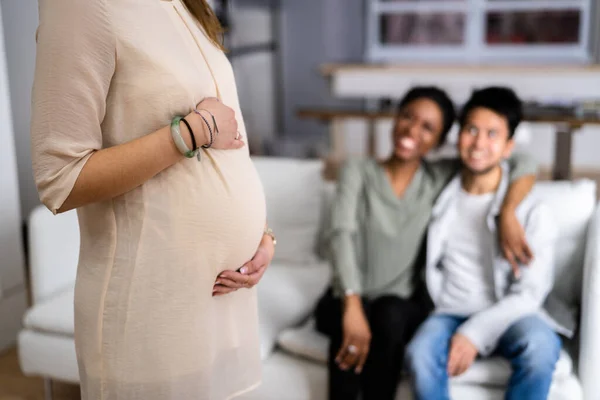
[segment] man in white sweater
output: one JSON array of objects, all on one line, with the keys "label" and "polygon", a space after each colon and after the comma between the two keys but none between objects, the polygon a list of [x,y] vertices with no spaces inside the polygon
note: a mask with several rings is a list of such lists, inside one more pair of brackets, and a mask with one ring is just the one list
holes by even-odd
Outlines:
[{"label": "man in white sweater", "polygon": [[522,103],[513,91],[506,88],[492,87],[475,92],[462,111],[458,147],[463,165],[461,173],[447,186],[435,205],[427,239],[426,283],[436,310],[422,325],[410,344],[407,353],[407,364],[412,377],[414,395],[417,400],[449,400],[448,380],[465,372],[478,356],[499,355],[511,362],[513,372],[506,391],[506,400],[547,399],[555,365],[560,353],[561,341],[558,333],[568,336],[573,334],[574,320],[560,302],[550,295],[553,283],[556,229],[548,209],[530,196],[521,203],[516,212],[534,257],[530,264],[514,273],[508,260],[503,258],[497,235],[497,218],[506,194],[508,179],[504,162],[514,147],[513,135],[522,117]]}]

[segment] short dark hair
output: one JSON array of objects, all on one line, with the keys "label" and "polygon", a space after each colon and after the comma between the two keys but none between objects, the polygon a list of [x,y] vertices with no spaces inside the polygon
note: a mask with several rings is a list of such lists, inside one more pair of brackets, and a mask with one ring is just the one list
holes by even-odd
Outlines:
[{"label": "short dark hair", "polygon": [[456,112],[454,104],[445,91],[437,87],[431,86],[417,86],[410,89],[399,102],[398,111],[404,108],[408,104],[419,99],[428,99],[437,104],[441,111],[443,116],[443,125],[438,146],[440,146],[444,144],[448,134],[456,118]]},{"label": "short dark hair", "polygon": [[507,87],[489,87],[483,89],[474,91],[470,98],[461,111],[459,118],[459,125],[463,127],[470,112],[477,108],[485,108],[490,110],[499,115],[503,116],[507,122],[509,130],[509,139],[513,137],[517,128],[523,117],[523,103],[513,90]]}]

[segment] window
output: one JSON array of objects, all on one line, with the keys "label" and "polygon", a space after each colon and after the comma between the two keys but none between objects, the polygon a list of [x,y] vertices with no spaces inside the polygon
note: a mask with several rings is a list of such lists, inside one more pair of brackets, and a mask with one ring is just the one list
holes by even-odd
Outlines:
[{"label": "window", "polygon": [[591,61],[589,39],[591,30],[591,0],[368,0],[367,47],[367,56],[372,62],[391,61],[503,62],[533,62],[537,61],[583,63]]}]

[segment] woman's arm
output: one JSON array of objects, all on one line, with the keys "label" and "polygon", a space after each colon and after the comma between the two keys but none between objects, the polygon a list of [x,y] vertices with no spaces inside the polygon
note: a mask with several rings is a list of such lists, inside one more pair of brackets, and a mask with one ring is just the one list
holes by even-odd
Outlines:
[{"label": "woman's arm", "polygon": [[[102,148],[101,124],[105,114],[107,95],[116,63],[116,38],[110,25],[105,0],[86,2],[71,0],[40,0],[39,5],[40,24],[37,33],[36,65],[32,99],[31,144],[34,177],[42,201],[52,212],[64,211],[63,204],[72,190],[81,171],[94,152]],[[79,205],[83,203],[77,194],[72,204]],[[86,178],[82,186],[89,186]]]},{"label": "woman's arm", "polygon": [[[166,127],[143,137],[121,145],[93,152],[81,170],[71,191],[66,199],[57,212],[63,212],[92,203],[107,200],[125,193],[144,183],[165,169],[182,160],[183,156],[177,149],[172,140],[169,127]],[[187,130],[182,127],[181,133],[188,147],[191,148],[191,138]],[[202,138],[200,145],[207,143],[205,136],[196,134],[198,138]]]},{"label": "woman's arm", "polygon": [[343,334],[343,343],[336,355],[335,361],[342,370],[354,369],[355,373],[361,373],[369,352],[371,337],[370,327],[363,309],[361,297],[363,291],[362,274],[357,263],[354,237],[359,228],[357,217],[358,202],[364,185],[362,167],[358,161],[351,161],[346,163],[340,174],[337,185],[337,191],[332,211],[330,234],[330,242],[333,265],[344,293],[342,326]]},{"label": "woman's arm", "polygon": [[511,182],[506,195],[503,202],[503,211],[507,211],[514,212],[518,206],[526,197],[531,191],[536,181],[536,175],[524,175]]},{"label": "woman's arm", "polygon": [[[181,160],[183,156],[178,152],[170,136],[170,127],[165,127],[144,137],[119,146],[104,149],[101,126],[106,110],[106,100],[116,64],[116,41],[104,0],[85,2],[73,0],[40,0],[40,24],[37,35],[36,69],[32,99],[32,122],[31,131],[34,174],[42,202],[55,213],[115,197],[136,187],[171,165]],[[185,141],[191,147],[191,138],[186,130],[181,130]],[[198,139],[204,142],[203,135],[198,135]]]},{"label": "woman's arm", "polygon": [[538,170],[538,163],[532,156],[526,153],[514,153],[508,160],[510,171],[510,179],[511,183],[505,197],[500,215],[499,224],[499,234],[500,244],[503,251],[504,255],[511,265],[516,278],[520,276],[519,264],[529,264],[533,258],[533,254],[526,239],[525,232],[522,226],[516,216],[516,209],[531,191],[535,183]]},{"label": "woman's arm", "polygon": [[[40,23],[37,35],[37,49],[35,78],[32,96],[32,113],[31,140],[34,177],[42,202],[54,213],[60,212],[115,197],[135,188],[170,166],[182,160],[183,156],[177,151],[170,134],[170,127],[165,127],[136,140],[110,148],[103,149],[102,124],[106,111],[106,100],[116,65],[116,39],[104,0],[90,1],[66,0],[39,0]],[[219,140],[231,136],[233,113],[218,101],[209,99],[203,102],[203,107],[211,110],[221,122]],[[190,112],[188,117],[196,138],[198,146],[207,143],[206,127],[199,115]],[[184,124],[180,124],[182,136],[191,149],[191,136]],[[239,147],[244,143],[239,141],[232,146]]]},{"label": "woman's arm", "polygon": [[[507,161],[509,166],[511,183],[514,183],[521,178],[527,178],[530,183],[533,184],[538,173],[539,165],[536,159],[531,155],[527,153],[513,153]],[[529,188],[522,198],[518,201],[517,206],[531,190],[531,186]]]},{"label": "woman's arm", "polygon": [[519,205],[531,191],[535,183],[536,179],[535,175],[525,175],[512,182],[505,197],[499,219],[499,238],[501,247],[505,257],[509,261],[516,279],[520,277],[519,263],[527,265],[531,262],[534,256],[527,241],[524,229],[516,216],[516,209]]},{"label": "woman's arm", "polygon": [[331,220],[328,234],[332,259],[332,263],[344,292],[358,295],[362,294],[362,278],[360,270],[357,264],[354,237],[358,229],[357,212],[358,202],[363,185],[363,175],[359,161],[353,160],[346,163],[340,172],[337,184],[337,189],[334,202],[332,206]]},{"label": "woman's arm", "polygon": [[[513,192],[510,198],[511,204],[515,206],[519,204],[529,192],[531,188],[530,186],[528,190],[525,181],[533,184],[539,168],[537,160],[527,153],[515,153],[507,160],[509,167],[511,183],[515,183],[521,180],[521,178],[525,178],[517,192]],[[428,173],[431,179],[436,192],[436,198],[439,195],[446,185],[459,172],[462,165],[460,158],[447,158],[430,162],[426,162]],[[521,193],[522,197],[518,194]]]}]

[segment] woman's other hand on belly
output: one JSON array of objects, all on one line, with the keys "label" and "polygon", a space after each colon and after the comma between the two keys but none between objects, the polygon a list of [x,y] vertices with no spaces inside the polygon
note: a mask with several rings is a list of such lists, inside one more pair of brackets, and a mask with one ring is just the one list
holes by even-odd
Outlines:
[{"label": "woman's other hand on belly", "polygon": [[272,238],[268,235],[263,235],[263,238],[253,258],[236,271],[227,270],[222,272],[217,278],[213,290],[213,296],[219,296],[227,294],[242,288],[251,288],[258,284],[264,274],[274,255],[274,244]]}]

